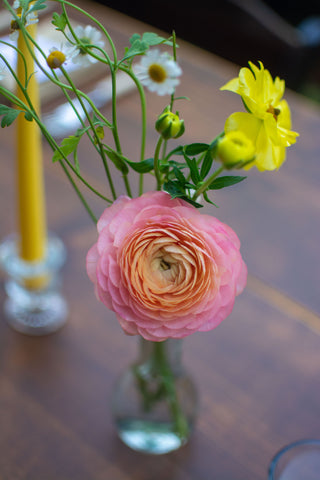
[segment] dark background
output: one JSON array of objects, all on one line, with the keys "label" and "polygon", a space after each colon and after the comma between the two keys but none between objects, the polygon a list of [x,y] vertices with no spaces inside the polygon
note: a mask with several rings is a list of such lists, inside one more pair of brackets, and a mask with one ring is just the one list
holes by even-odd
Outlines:
[{"label": "dark background", "polygon": [[138,1],[110,0],[97,0],[101,3],[145,22],[170,34],[174,28],[177,37],[186,40],[221,56],[241,66],[246,66],[249,59],[254,62],[261,60],[271,73],[285,79],[289,87],[318,99],[320,84],[320,0],[283,1],[279,0],[214,0],[210,1],[196,0],[189,2],[178,0]]}]

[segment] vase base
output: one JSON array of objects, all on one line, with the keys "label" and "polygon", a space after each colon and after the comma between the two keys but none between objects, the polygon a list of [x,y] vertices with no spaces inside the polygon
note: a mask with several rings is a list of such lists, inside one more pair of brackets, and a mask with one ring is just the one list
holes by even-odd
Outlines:
[{"label": "vase base", "polygon": [[66,322],[68,311],[66,303],[59,295],[52,295],[51,297],[46,299],[46,301],[43,305],[32,308],[25,308],[9,299],[7,299],[4,305],[4,310],[7,323],[15,330],[21,333],[28,335],[42,336],[53,333],[62,328]]},{"label": "vase base", "polygon": [[187,443],[187,438],[180,438],[172,429],[172,424],[148,421],[135,420],[129,419],[117,423],[118,434],[122,441],[133,450],[145,453],[159,455],[168,453],[178,449]]},{"label": "vase base", "polygon": [[25,334],[39,336],[50,334],[60,329],[66,323],[68,311],[67,304],[60,292],[61,283],[58,273],[66,258],[66,252],[63,242],[53,235],[49,235],[44,258],[38,261],[27,261],[20,258],[17,246],[19,242],[16,235],[10,235],[0,246],[0,265],[8,276],[4,284],[7,298],[4,304],[4,310],[7,322],[15,330]]}]

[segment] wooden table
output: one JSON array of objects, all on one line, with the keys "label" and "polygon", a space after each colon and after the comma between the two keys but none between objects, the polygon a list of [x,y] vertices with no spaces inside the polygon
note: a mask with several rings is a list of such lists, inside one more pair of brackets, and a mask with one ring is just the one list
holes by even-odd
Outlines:
[{"label": "wooden table", "polygon": [[[64,292],[70,311],[67,325],[56,334],[39,338],[24,336],[9,328],[0,310],[0,480],[172,480],[266,480],[268,464],[277,450],[287,443],[306,437],[320,437],[320,266],[319,259],[320,179],[319,156],[320,108],[310,101],[291,92],[286,93],[292,109],[293,126],[301,135],[296,145],[288,149],[288,159],[279,172],[262,173],[252,170],[244,183],[217,193],[215,199],[219,206],[206,209],[233,227],[241,238],[243,254],[249,269],[248,287],[237,300],[232,315],[213,332],[195,334],[185,340],[184,360],[198,383],[201,402],[196,430],[187,446],[167,456],[151,457],[130,451],[117,437],[113,427],[109,401],[115,379],[136,356],[137,340],[123,334],[113,314],[97,301],[85,272],[84,256],[96,237],[94,226],[69,186],[59,166],[50,164],[50,151],[45,144],[48,225],[50,229],[62,238],[68,250],[68,260],[63,270]],[[179,59],[184,73],[178,93],[192,99],[181,104],[180,112],[186,123],[187,141],[210,141],[222,128],[227,115],[242,108],[240,99],[231,93],[219,91],[219,87],[239,72],[237,67],[191,45],[180,42]],[[1,130],[0,220],[2,238],[15,230],[15,205],[13,156],[14,128]],[[88,8],[100,17],[121,49],[133,33],[145,31],[148,27],[104,7],[88,4]],[[119,119],[125,151],[135,153],[138,107],[136,93],[119,100]],[[81,152],[81,163],[98,184],[102,182],[95,164],[85,148]],[[155,118],[164,106],[163,99],[147,94],[149,119]],[[150,121],[147,149],[151,152],[154,144],[153,121]],[[96,211],[99,215],[105,206],[93,199]],[[1,287],[0,298],[2,304],[6,295]]]}]

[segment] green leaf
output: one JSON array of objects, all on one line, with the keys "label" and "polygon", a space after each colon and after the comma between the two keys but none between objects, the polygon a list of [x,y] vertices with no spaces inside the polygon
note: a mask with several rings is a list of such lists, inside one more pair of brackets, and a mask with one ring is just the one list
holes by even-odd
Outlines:
[{"label": "green leaf", "polygon": [[166,155],[166,159],[168,160],[171,156],[176,155],[183,155],[184,153],[184,148],[183,146],[179,146],[175,148]]},{"label": "green leaf", "polygon": [[29,6],[29,2],[30,4],[31,0],[20,0],[20,6],[23,10],[27,10]]},{"label": "green leaf", "polygon": [[91,129],[91,126],[89,125],[87,126],[82,128],[78,128],[76,131],[75,136],[80,137],[89,130]]},{"label": "green leaf", "polygon": [[127,164],[135,171],[139,173],[147,173],[153,170],[154,166],[154,160],[153,158],[149,158],[144,160],[140,162],[134,162],[127,159],[124,159]]},{"label": "green leaf", "polygon": [[213,160],[213,158],[210,150],[207,150],[201,166],[200,173],[201,180],[203,180],[208,174],[212,166]]},{"label": "green leaf", "polygon": [[143,54],[147,51],[149,47],[164,44],[172,46],[172,42],[163,37],[151,32],[146,32],[141,36],[136,33],[132,35],[130,39],[130,43],[131,47],[125,49],[125,55],[122,61],[126,60],[134,56]]},{"label": "green leaf", "polygon": [[190,172],[191,178],[195,185],[197,185],[201,180],[199,173],[198,167],[196,162],[195,158],[190,158],[186,155],[184,155],[184,157],[187,163],[190,170]]},{"label": "green leaf", "polygon": [[248,177],[238,176],[233,176],[229,175],[231,176],[222,176],[217,178],[210,184],[208,188],[211,190],[215,190],[220,189],[237,184],[247,178]]},{"label": "green leaf", "polygon": [[32,121],[33,119],[33,118],[30,112],[25,112],[24,116],[27,121]]},{"label": "green leaf", "polygon": [[164,165],[168,166],[172,166],[172,167],[176,166],[180,168],[186,168],[187,166],[188,165],[184,162],[179,162],[175,160],[169,160],[169,161],[164,163]]},{"label": "green leaf", "polygon": [[140,39],[136,39],[133,43],[129,49],[126,49],[125,55],[122,61],[126,60],[137,55],[140,55],[147,51],[148,47],[148,44],[144,42],[143,43]]},{"label": "green leaf", "polygon": [[0,107],[0,116],[3,115],[3,117],[1,121],[1,127],[3,128],[11,125],[22,111],[18,109],[6,106],[1,104]]},{"label": "green leaf", "polygon": [[216,207],[218,208],[218,205],[217,205],[208,198],[207,192],[203,192],[203,197],[207,203],[211,204]]},{"label": "green leaf", "polygon": [[28,11],[28,15],[29,14],[32,12],[42,10],[46,8],[47,8],[46,1],[47,0],[37,0],[31,7]]},{"label": "green leaf", "polygon": [[162,188],[170,194],[172,198],[180,198],[191,204],[197,208],[201,208],[203,206],[202,205],[191,199],[187,196],[184,188],[180,183],[178,180],[170,180],[166,182],[165,182]]},{"label": "green leaf", "polygon": [[208,144],[204,143],[194,143],[192,144],[187,145],[184,147],[184,151],[187,155],[192,156],[194,156],[204,152],[204,151],[208,150],[209,146]]},{"label": "green leaf", "polygon": [[178,146],[171,151],[167,154],[166,159],[169,159],[171,156],[176,155],[182,155],[195,156],[209,149],[209,145],[205,143],[195,143],[187,145],[183,146],[183,145]]},{"label": "green leaf", "polygon": [[173,167],[174,173],[175,175],[180,184],[183,186],[186,184],[186,180],[183,174],[180,169],[176,166]]},{"label": "green leaf", "polygon": [[184,188],[178,180],[170,180],[166,182],[165,182],[163,186],[164,190],[168,192],[172,197],[173,198],[186,196],[186,193]]},{"label": "green leaf", "polygon": [[125,158],[121,155],[116,152],[108,150],[105,149],[105,152],[108,157],[113,163],[117,169],[121,171],[124,175],[128,174],[128,168],[125,162]]},{"label": "green leaf", "polygon": [[140,40],[141,37],[140,34],[136,33],[134,34],[133,34],[129,40],[130,44],[132,45],[134,44],[136,40]]},{"label": "green leaf", "polygon": [[148,46],[154,46],[158,45],[163,44],[171,46],[173,45],[173,43],[165,38],[160,36],[155,33],[151,32],[145,32],[142,36],[142,41],[146,43],[147,43]]},{"label": "green leaf", "polygon": [[60,149],[62,153],[61,153],[57,150],[53,153],[52,161],[55,162],[64,158],[64,156],[67,157],[72,153],[75,152],[78,146],[81,137],[77,136],[70,136],[62,140],[61,144]]},{"label": "green leaf", "polygon": [[51,23],[56,27],[56,30],[63,32],[67,24],[67,19],[65,14],[63,12],[60,16],[57,12],[54,12],[53,15],[53,19]]},{"label": "green leaf", "polygon": [[212,142],[209,146],[209,150],[211,153],[212,158],[215,158],[219,141],[220,140],[223,135],[224,137],[224,132],[223,132],[217,136]]},{"label": "green leaf", "polygon": [[95,132],[96,136],[94,138],[94,143],[97,144],[98,144],[100,140],[103,140],[104,136],[104,131],[103,126],[99,125],[95,128]]}]

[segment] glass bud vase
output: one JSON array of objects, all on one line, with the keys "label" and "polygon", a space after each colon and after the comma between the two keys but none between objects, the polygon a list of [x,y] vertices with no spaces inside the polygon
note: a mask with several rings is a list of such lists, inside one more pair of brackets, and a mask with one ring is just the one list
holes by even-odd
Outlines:
[{"label": "glass bud vase", "polygon": [[192,431],[196,415],[197,405],[197,394],[195,386],[191,378],[184,369],[181,361],[182,345],[182,340],[171,339],[161,342],[147,341],[141,338],[139,357],[137,361],[124,371],[118,380],[113,391],[112,406],[113,416],[118,434],[122,441],[134,450],[152,454],[164,454],[177,449],[186,444]]}]

